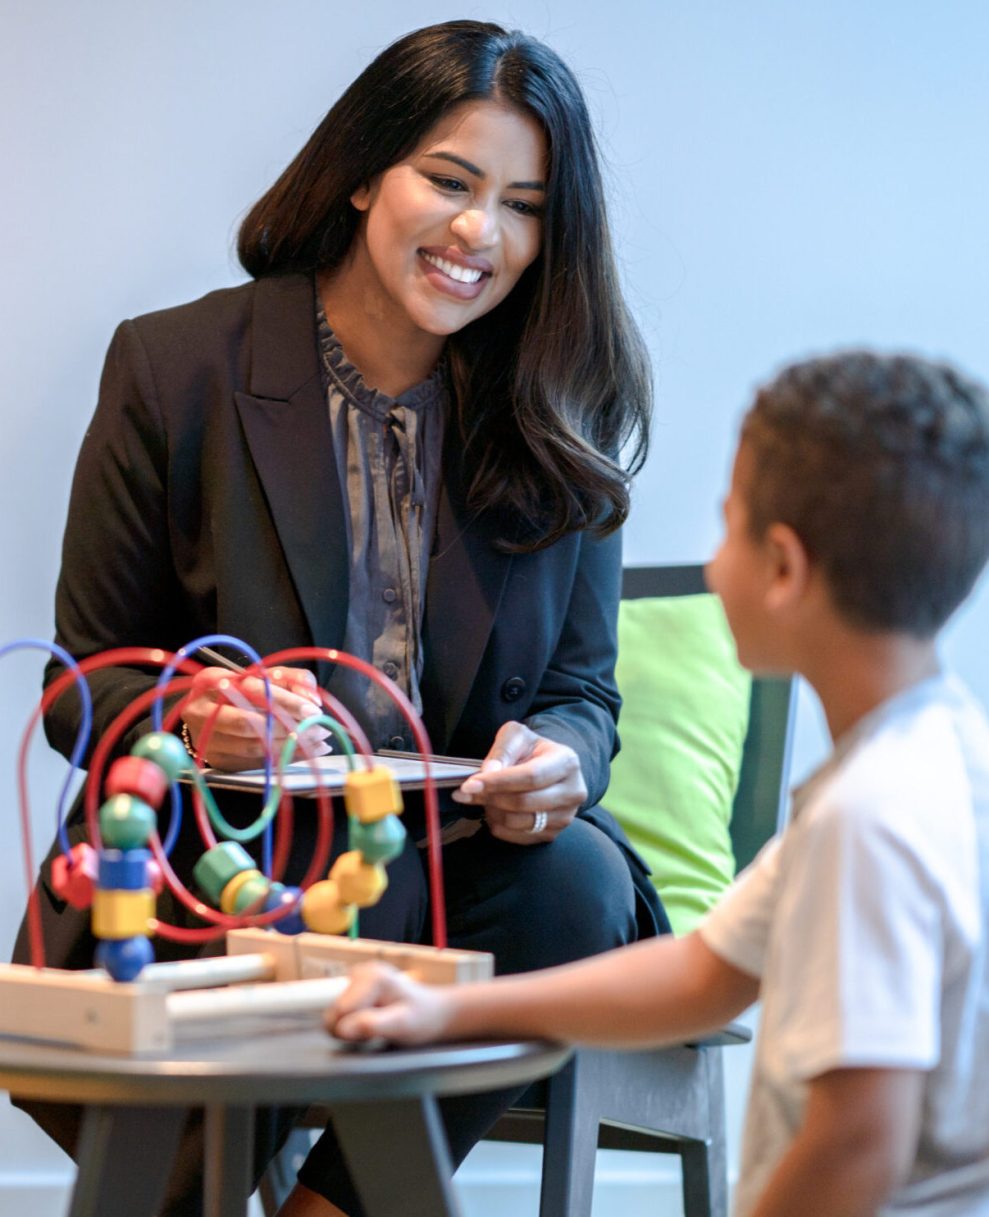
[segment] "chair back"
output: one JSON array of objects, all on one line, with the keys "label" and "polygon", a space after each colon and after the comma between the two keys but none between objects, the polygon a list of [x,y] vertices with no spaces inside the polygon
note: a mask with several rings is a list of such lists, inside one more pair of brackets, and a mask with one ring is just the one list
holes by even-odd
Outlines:
[{"label": "chair back", "polygon": [[[739,781],[733,803],[730,831],[737,872],[748,865],[762,847],[785,823],[788,804],[787,786],[795,706],[793,678],[771,678],[753,677],[748,728],[744,743]],[[702,564],[626,567],[623,572],[622,599],[694,595],[708,592]]]}]

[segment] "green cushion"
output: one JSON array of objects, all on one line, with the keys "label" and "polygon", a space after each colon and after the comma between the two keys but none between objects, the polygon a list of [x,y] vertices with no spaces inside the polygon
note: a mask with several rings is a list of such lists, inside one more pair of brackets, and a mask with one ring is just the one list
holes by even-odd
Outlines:
[{"label": "green cushion", "polygon": [[615,761],[604,805],[615,815],[653,871],[653,878],[677,934],[689,932],[730,882],[735,871],[729,831],[732,803],[738,782],[749,711],[751,678],[738,664],[731,636],[718,597],[705,594],[679,597],[645,598],[620,602],[617,678],[623,701],[619,725],[622,748]]}]

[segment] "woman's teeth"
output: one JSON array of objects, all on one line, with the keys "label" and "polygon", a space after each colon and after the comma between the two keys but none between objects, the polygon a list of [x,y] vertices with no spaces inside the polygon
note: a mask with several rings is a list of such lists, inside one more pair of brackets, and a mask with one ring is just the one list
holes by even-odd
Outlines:
[{"label": "woman's teeth", "polygon": [[437,256],[422,251],[422,257],[428,262],[439,269],[450,278],[466,284],[478,283],[484,273],[479,269],[465,267]]}]

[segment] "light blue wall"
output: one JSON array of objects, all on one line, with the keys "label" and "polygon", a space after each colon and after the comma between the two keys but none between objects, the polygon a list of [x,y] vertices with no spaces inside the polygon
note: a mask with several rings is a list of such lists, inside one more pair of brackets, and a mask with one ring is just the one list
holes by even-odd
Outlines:
[{"label": "light blue wall", "polygon": [[[483,6],[389,0],[352,4],[296,0],[180,0],[5,3],[0,4],[0,226],[3,254],[0,296],[3,443],[0,448],[1,641],[23,634],[48,635],[67,483],[95,395],[102,355],[117,320],[238,280],[230,249],[237,217],[282,168],[342,86],[387,40],[416,25],[465,14],[522,25],[551,42],[576,68],[586,87],[608,165],[618,244],[633,304],[654,353],[658,399],[654,449],[627,533],[627,557],[638,562],[701,558],[711,549],[735,423],[753,385],[781,361],[806,352],[865,342],[949,356],[989,379],[989,75],[985,68],[989,10],[980,0],[881,0],[807,5],[788,0],[559,0]],[[0,690],[0,771],[7,848],[0,852],[0,950],[8,948],[24,893],[15,822],[12,751],[36,695],[40,661],[4,660]],[[948,641],[952,656],[984,698],[989,698],[986,592],[962,613]],[[22,1123],[0,1111],[0,1179],[20,1170],[32,1179],[52,1161]],[[51,833],[51,790],[60,772],[40,747],[34,763],[38,846]],[[802,724],[802,765],[822,746],[812,710]]]}]

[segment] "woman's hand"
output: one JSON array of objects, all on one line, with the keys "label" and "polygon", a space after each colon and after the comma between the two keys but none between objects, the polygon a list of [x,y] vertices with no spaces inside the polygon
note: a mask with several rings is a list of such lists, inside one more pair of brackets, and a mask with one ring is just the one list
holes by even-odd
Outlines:
[{"label": "woman's hand", "polygon": [[486,824],[491,835],[508,842],[525,845],[551,841],[570,824],[587,797],[587,790],[576,753],[570,747],[540,736],[518,721],[502,725],[478,773],[467,779],[451,797],[460,804],[483,805]]},{"label": "woman's hand", "polygon": [[326,1014],[326,1026],[331,1033],[341,1039],[359,1041],[380,1037],[394,1043],[415,1044],[442,1039],[450,1024],[454,1005],[453,986],[429,986],[416,982],[404,973],[387,964],[371,963],[356,966],[350,974],[350,985]]},{"label": "woman's hand", "polygon": [[[241,677],[219,667],[206,667],[195,677],[191,696],[182,713],[195,749],[211,767],[228,770],[254,768],[263,764],[265,753],[265,714],[266,698],[264,682],[256,676]],[[273,710],[272,742],[276,754],[297,723],[321,710],[314,675],[305,669],[278,667],[267,672]],[[300,757],[324,755],[331,751],[327,741],[330,731],[314,725],[301,738]],[[225,704],[227,694],[238,704]],[[208,734],[203,731],[210,723]]]}]

